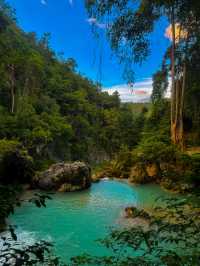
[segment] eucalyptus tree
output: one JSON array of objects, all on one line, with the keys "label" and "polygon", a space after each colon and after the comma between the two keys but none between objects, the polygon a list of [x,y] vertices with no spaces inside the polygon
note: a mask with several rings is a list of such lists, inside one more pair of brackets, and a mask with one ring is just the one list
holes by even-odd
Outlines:
[{"label": "eucalyptus tree", "polygon": [[86,4],[90,17],[106,24],[107,34],[112,48],[119,57],[120,61],[124,63],[128,80],[129,82],[133,71],[127,71],[127,67],[131,70],[134,63],[141,63],[146,59],[150,52],[150,40],[149,36],[162,16],[166,17],[170,25],[168,29],[168,36],[171,40],[170,55],[170,69],[172,85],[171,88],[171,139],[173,143],[179,145],[182,149],[184,144],[183,121],[183,117],[185,93],[187,82],[188,60],[191,58],[190,49],[196,44],[199,39],[199,18],[200,2],[192,0],[137,0],[133,1],[129,0],[86,0]]}]

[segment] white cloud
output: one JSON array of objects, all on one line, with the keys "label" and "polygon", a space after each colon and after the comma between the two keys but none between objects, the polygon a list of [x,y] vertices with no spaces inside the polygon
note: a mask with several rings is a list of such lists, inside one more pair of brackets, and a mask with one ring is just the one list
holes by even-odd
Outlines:
[{"label": "white cloud", "polygon": [[88,17],[87,22],[90,24],[96,24],[97,23],[97,19],[95,18],[91,18],[93,17],[89,18]]},{"label": "white cloud", "polygon": [[[114,93],[116,91],[119,93],[121,101],[124,102],[132,102],[136,103],[143,102],[149,102],[150,100],[153,88],[153,83],[152,78],[148,78],[141,81],[139,81],[133,84],[123,84],[110,87],[105,87],[104,86],[103,91],[107,91],[110,95]],[[166,98],[170,98],[171,96],[171,79],[169,79],[168,82],[168,87],[165,93],[164,97]]]},{"label": "white cloud", "polygon": [[116,91],[118,91],[119,94],[122,102],[149,102],[150,100],[151,95],[152,91],[152,79],[150,78],[140,81],[133,84],[123,84],[105,88],[103,88],[103,91],[107,91],[110,95],[111,94]]},{"label": "white cloud", "polygon": [[47,4],[46,0],[41,0],[41,4],[46,5],[47,5]]},{"label": "white cloud", "polygon": [[97,19],[92,17],[90,18],[89,18],[86,20],[89,24],[97,27],[101,29],[103,29],[107,28],[107,25],[104,23],[99,23]]},{"label": "white cloud", "polygon": [[[43,5],[47,5],[47,0],[40,0],[41,4]],[[74,0],[68,0],[70,5],[73,6]]]}]

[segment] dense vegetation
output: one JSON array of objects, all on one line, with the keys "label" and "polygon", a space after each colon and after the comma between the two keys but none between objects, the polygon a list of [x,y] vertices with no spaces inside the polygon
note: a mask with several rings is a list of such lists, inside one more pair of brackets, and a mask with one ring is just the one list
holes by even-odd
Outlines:
[{"label": "dense vegetation", "polygon": [[[125,66],[125,71],[129,80],[133,78],[132,67],[134,63],[140,63],[144,61],[150,52],[150,35],[161,17],[165,17],[169,23],[167,34],[172,43],[164,55],[162,67],[153,75],[153,82],[152,105],[146,114],[144,123],[138,144],[133,150],[121,151],[111,163],[104,170],[108,175],[128,178],[135,183],[158,182],[170,189],[195,194],[199,192],[200,162],[199,150],[200,130],[199,124],[200,114],[200,108],[197,103],[200,99],[200,80],[197,74],[199,68],[200,6],[198,1],[179,0],[161,1],[148,1],[144,0],[138,1],[102,1],[90,0],[85,2],[91,17],[95,17],[102,23],[108,23],[107,28],[108,38],[114,51]],[[108,257],[99,257],[89,256],[76,258],[77,264],[120,265],[199,265],[199,248],[198,241],[195,236],[199,234],[199,220],[198,213],[199,205],[198,196],[195,195],[195,202],[171,202],[162,208],[155,211],[149,222],[150,227],[147,229],[136,226],[130,230],[114,231],[103,241],[104,245],[112,250],[115,255]],[[171,78],[171,100],[164,99],[169,88]],[[135,213],[144,213],[139,210]],[[183,247],[184,253],[180,252]]]},{"label": "dense vegetation", "polygon": [[[91,17],[95,17],[102,23],[108,23],[107,28],[107,36],[113,50],[120,60],[125,66],[125,70],[129,82],[134,78],[133,67],[134,63],[141,63],[146,59],[150,52],[150,35],[161,18],[167,19],[169,23],[169,27],[166,32],[166,36],[170,39],[171,43],[164,56],[161,68],[153,76],[153,81],[152,104],[145,116],[144,126],[140,132],[140,136],[137,147],[124,153],[122,151],[108,168],[107,172],[111,175],[122,177],[130,177],[131,181],[141,183],[155,181],[159,181],[165,177],[174,181],[184,182],[189,180],[196,185],[199,183],[199,166],[200,162],[199,155],[189,156],[187,152],[188,148],[192,148],[190,155],[193,153],[192,150],[198,152],[199,148],[193,148],[199,146],[200,134],[199,120],[200,116],[200,108],[197,103],[200,99],[199,88],[200,80],[197,72],[199,68],[200,22],[199,18],[200,10],[200,4],[195,1],[182,0],[160,1],[137,1],[135,5],[130,1],[97,1],[86,1],[86,6]],[[171,99],[166,99],[166,94],[170,88],[172,91]]]},{"label": "dense vegetation", "polygon": [[[0,218],[1,222],[13,209],[13,201],[17,200],[18,183],[29,183],[36,171],[43,170],[53,162],[83,160],[95,165],[104,161],[111,161],[104,169],[110,176],[125,178],[137,183],[158,182],[171,189],[181,183],[190,184],[182,190],[193,193],[200,188],[200,154],[193,154],[194,147],[200,146],[200,88],[199,90],[200,78],[198,74],[200,67],[199,51],[200,39],[200,5],[198,1],[181,0],[153,1],[142,0],[133,6],[132,1],[124,0],[103,1],[87,0],[86,4],[91,17],[110,22],[107,31],[113,49],[124,63],[128,81],[132,79],[132,64],[144,62],[149,52],[149,43],[148,34],[152,32],[155,24],[164,15],[172,26],[169,36],[172,42],[163,59],[162,67],[153,77],[153,91],[151,104],[141,106],[130,104],[122,104],[117,93],[110,95],[101,91],[100,84],[95,84],[78,73],[76,62],[72,59],[65,60],[58,57],[50,46],[48,33],[38,40],[36,33],[25,33],[17,25],[13,11],[4,1],[0,0],[0,151]],[[158,208],[153,214],[148,214],[150,226],[147,231],[142,228],[133,228],[127,231],[114,232],[102,243],[113,250],[115,256],[95,258],[91,256],[74,258],[71,265],[199,265],[199,200],[194,202],[188,201],[173,202],[167,205],[168,212]],[[25,265],[29,259],[31,265],[38,263],[48,263],[44,254],[50,250],[47,242],[28,247],[23,252],[17,248],[11,255],[22,256],[21,265]],[[170,76],[172,81],[172,95],[171,100],[165,98]],[[9,243],[4,246],[10,260],[10,247]],[[50,265],[59,265],[58,258],[53,258]],[[36,199],[36,205],[45,206],[43,197],[41,202]],[[185,255],[173,246],[184,247]],[[193,148],[188,154],[187,147]],[[9,200],[4,200],[6,195]],[[11,235],[15,236],[11,229]]]},{"label": "dense vegetation", "polygon": [[117,92],[110,96],[107,92],[102,92],[99,84],[95,84],[78,73],[76,62],[70,58],[65,60],[61,58],[51,49],[49,41],[50,35],[46,34],[39,39],[34,32],[26,33],[17,26],[14,10],[3,0],[0,3],[0,119],[0,183],[4,192],[0,194],[0,204],[1,208],[0,223],[4,224],[4,218],[11,208],[12,201],[16,198],[11,196],[7,202],[4,194],[11,195],[9,184],[14,185],[30,183],[36,172],[48,168],[53,162],[82,160],[94,165],[110,159],[122,149],[132,149],[138,142],[144,121],[144,113],[136,112],[132,105],[121,103]]},{"label": "dense vegetation", "polygon": [[[173,143],[184,149],[185,140],[187,127],[189,122],[189,127],[197,130],[196,126],[199,120],[199,109],[196,104],[196,100],[199,101],[199,78],[197,74],[199,67],[199,49],[200,31],[199,22],[200,6],[199,1],[183,0],[158,0],[148,1],[144,0],[138,1],[119,0],[107,1],[89,0],[85,2],[90,16],[98,19],[101,23],[108,22],[107,29],[108,38],[114,51],[125,65],[125,70],[130,81],[132,74],[132,66],[136,63],[141,63],[146,59],[150,52],[150,35],[161,18],[165,18],[169,23],[169,27],[166,34],[171,41],[171,44],[164,57],[162,69],[154,76],[154,87],[153,100],[156,98],[162,98],[167,87],[167,82],[170,76],[172,81],[171,108],[171,112],[170,116],[171,124],[171,139]],[[196,139],[199,139],[199,134]]]},{"label": "dense vegetation", "polygon": [[[8,163],[15,164],[15,160],[20,160],[20,164],[24,164],[27,171],[39,170],[44,168],[54,161],[66,161],[84,160],[93,164],[112,157],[114,153],[118,152],[122,146],[133,147],[137,142],[135,135],[134,121],[138,117],[133,117],[131,109],[128,105],[121,105],[118,94],[109,95],[101,90],[100,86],[81,76],[76,70],[76,62],[72,59],[60,59],[51,49],[49,43],[49,35],[45,34],[40,40],[35,33],[25,33],[16,25],[15,15],[10,7],[1,0],[0,5],[0,72],[1,77],[0,82],[0,148],[1,168],[5,168]],[[19,172],[20,178],[27,177],[32,173],[22,173],[23,169],[16,169],[16,165],[12,169],[13,173]],[[2,176],[13,176],[2,169]]]}]

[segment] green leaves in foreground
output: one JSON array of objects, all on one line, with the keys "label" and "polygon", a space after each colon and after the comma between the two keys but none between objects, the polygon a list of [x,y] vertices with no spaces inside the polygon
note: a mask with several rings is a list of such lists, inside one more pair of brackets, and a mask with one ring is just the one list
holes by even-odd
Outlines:
[{"label": "green leaves in foreground", "polygon": [[9,215],[14,213],[14,208],[15,206],[19,206],[23,203],[28,201],[29,202],[33,204],[37,207],[46,207],[46,201],[51,199],[51,193],[46,194],[42,193],[34,193],[33,197],[29,199],[20,199],[19,197],[19,193],[22,192],[22,188],[19,186],[12,186],[0,185],[0,232],[3,227],[5,220]]},{"label": "green leaves in foreground", "polygon": [[11,265],[15,265],[19,266],[24,265],[55,265],[61,265],[59,262],[59,258],[52,255],[51,250],[52,246],[53,245],[48,242],[44,241],[41,241],[32,245],[28,245],[22,246],[21,243],[17,243],[14,245],[9,242],[9,239],[2,239],[3,241],[3,247],[0,254],[0,265],[6,266]]},{"label": "green leaves in foreground", "polygon": [[51,200],[50,193],[46,194],[43,194],[35,193],[33,198],[32,198],[28,201],[36,205],[36,207],[40,208],[42,207],[46,207],[46,200]]},{"label": "green leaves in foreground", "polygon": [[[53,266],[60,265],[65,265],[60,262],[58,257],[53,255],[52,250],[53,244],[46,241],[41,241],[31,244],[29,244],[19,241],[16,233],[15,226],[9,225],[7,231],[2,232],[0,239],[0,265],[5,266],[14,265],[12,266],[31,265],[49,265]],[[17,197],[19,190],[13,187],[0,186],[0,190],[1,194],[0,199],[0,217],[2,220],[10,214],[14,212],[14,203],[19,206],[23,203],[27,201],[36,205],[36,207],[46,207],[46,200],[51,200],[50,194],[45,194],[35,193],[33,197],[29,199],[18,199]],[[5,200],[5,194],[12,195],[12,198],[8,196],[8,201]]]}]

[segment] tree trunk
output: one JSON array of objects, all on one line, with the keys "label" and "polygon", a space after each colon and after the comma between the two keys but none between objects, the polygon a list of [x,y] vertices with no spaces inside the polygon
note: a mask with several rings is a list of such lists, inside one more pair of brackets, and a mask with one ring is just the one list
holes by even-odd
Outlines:
[{"label": "tree trunk", "polygon": [[15,107],[15,76],[14,69],[14,65],[12,65],[14,64],[10,65],[10,85],[11,101],[11,113],[14,113]]},{"label": "tree trunk", "polygon": [[177,70],[176,70],[175,66],[175,62],[176,40],[176,34],[175,29],[176,27],[175,22],[174,11],[174,7],[172,7],[171,14],[172,36],[171,62],[171,72],[172,80],[171,101],[171,137],[172,143],[176,145],[182,150],[184,149],[184,142],[183,121],[183,112],[184,98],[186,82],[186,64],[184,64],[183,71]]},{"label": "tree trunk", "polygon": [[174,8],[172,5],[171,14],[171,19],[172,35],[172,39],[171,56],[171,78],[172,82],[171,93],[171,139],[174,144],[176,143],[176,136],[175,132],[176,132],[175,118],[176,112],[175,113],[176,107],[176,91],[175,74],[175,36],[175,23],[174,12]]},{"label": "tree trunk", "polygon": [[183,120],[184,104],[185,93],[186,87],[186,70],[187,72],[186,61],[183,66],[183,78],[182,85],[181,96],[180,111],[180,115],[181,125],[182,123],[181,128],[181,141],[180,146],[181,144],[181,148],[183,151],[185,147],[184,146],[184,127]]},{"label": "tree trunk", "polygon": [[176,112],[174,126],[174,138],[175,142],[174,143],[179,146],[180,149],[183,150],[183,98],[182,100],[183,94],[183,88],[182,79],[178,80],[177,79],[177,83],[176,90],[177,90],[176,97],[175,102],[176,100]]}]

